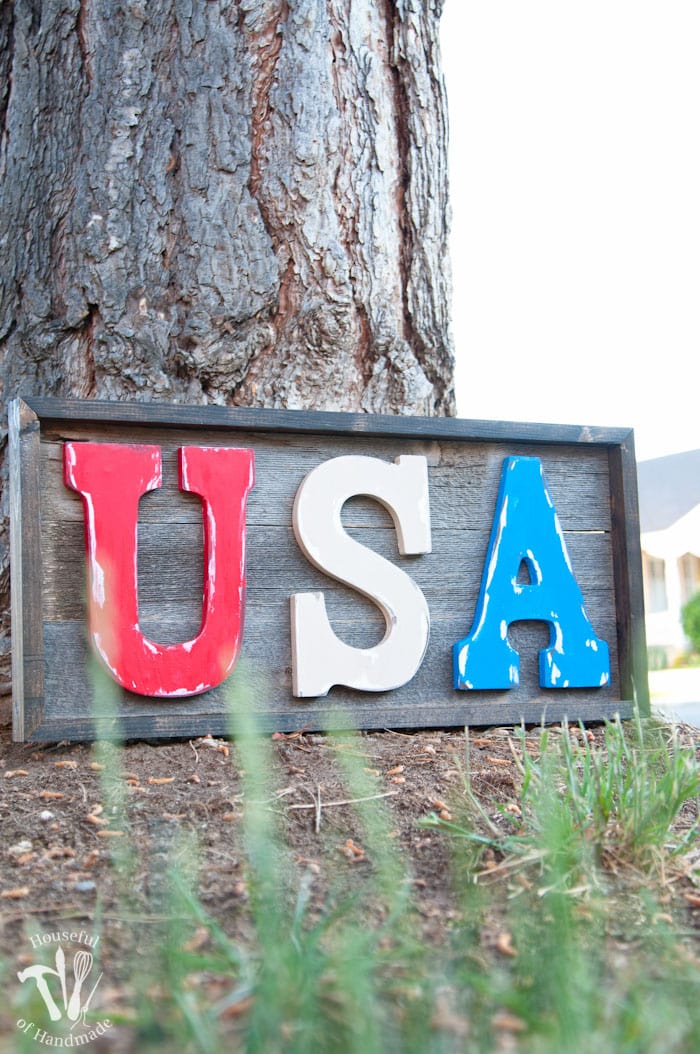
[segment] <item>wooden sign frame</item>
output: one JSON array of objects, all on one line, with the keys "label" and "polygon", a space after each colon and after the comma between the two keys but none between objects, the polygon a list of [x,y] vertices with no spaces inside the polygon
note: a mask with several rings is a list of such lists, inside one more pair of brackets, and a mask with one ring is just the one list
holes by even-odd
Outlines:
[{"label": "wooden sign frame", "polygon": [[[190,736],[230,731],[230,708],[251,705],[261,732],[338,727],[407,728],[597,720],[649,711],[636,470],[632,431],[621,429],[331,413],[27,398],[13,400],[9,407],[13,658],[13,736],[18,741]],[[81,497],[64,487],[60,454],[65,441],[161,444],[164,464],[164,486],[142,505],[145,567],[138,566],[144,617],[154,640],[162,629],[177,641],[201,600],[201,570],[186,568],[199,544],[199,499],[179,493],[173,465],[178,445],[246,446],[255,450],[257,482],[248,507],[248,603],[242,659],[225,685],[204,694],[175,700],[137,697],[114,686],[112,710],[94,704],[95,685],[84,626],[84,537]],[[359,498],[348,503],[347,530],[403,567],[423,588],[432,616],[431,641],[422,667],[410,683],[390,692],[370,693],[334,687],[325,698],[294,699],[291,691],[289,605],[290,594],[317,588],[329,596],[329,618],[354,647],[371,647],[381,636],[381,616],[368,601],[318,572],[298,549],[292,530],[292,499],[307,471],[325,460],[348,452],[392,460],[402,453],[427,456],[434,545],[431,555],[398,558],[392,524],[377,502]],[[611,686],[595,689],[540,689],[535,669],[537,650],[545,646],[542,623],[512,626],[523,669],[520,686],[504,691],[456,691],[451,684],[451,645],[469,631],[481,580],[503,458],[523,455],[541,459],[592,624],[609,645],[612,663]],[[177,524],[169,519],[178,502]]]}]

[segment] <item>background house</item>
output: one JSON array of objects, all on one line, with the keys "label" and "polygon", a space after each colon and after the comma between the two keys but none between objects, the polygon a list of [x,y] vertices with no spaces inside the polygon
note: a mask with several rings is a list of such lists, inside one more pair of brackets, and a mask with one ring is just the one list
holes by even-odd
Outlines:
[{"label": "background house", "polygon": [[647,641],[651,669],[667,665],[689,648],[681,626],[681,608],[700,588],[700,449],[640,462],[638,468],[641,538],[643,565]]}]

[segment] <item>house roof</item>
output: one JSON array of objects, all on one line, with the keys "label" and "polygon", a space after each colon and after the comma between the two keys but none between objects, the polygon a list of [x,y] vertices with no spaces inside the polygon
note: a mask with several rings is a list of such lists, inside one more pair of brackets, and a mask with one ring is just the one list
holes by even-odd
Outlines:
[{"label": "house roof", "polygon": [[700,448],[641,462],[637,465],[641,533],[665,530],[700,504]]}]

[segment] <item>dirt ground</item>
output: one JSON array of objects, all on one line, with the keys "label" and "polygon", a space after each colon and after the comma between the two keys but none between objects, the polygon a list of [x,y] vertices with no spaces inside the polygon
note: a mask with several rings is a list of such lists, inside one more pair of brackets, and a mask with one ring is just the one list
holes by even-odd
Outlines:
[{"label": "dirt ground", "polygon": [[[201,854],[197,893],[205,909],[229,935],[245,940],[249,927],[247,865],[242,847],[243,785],[236,745],[210,738],[125,745],[122,774],[113,776],[126,795],[130,830],[121,832],[108,806],[109,783],[91,744],[25,745],[11,743],[9,729],[3,729],[0,741],[0,813],[3,836],[0,858],[0,954],[15,972],[33,961],[29,935],[38,931],[102,928],[101,965],[118,1001],[118,986],[128,975],[128,958],[134,951],[134,919],[141,911],[144,934],[154,913],[154,884],[179,832],[190,831],[197,836]],[[439,944],[459,910],[451,884],[449,840],[441,832],[420,826],[429,813],[458,820],[465,815],[465,775],[467,764],[472,789],[498,823],[504,822],[493,802],[517,809],[517,746],[512,729],[470,730],[468,744],[464,731],[384,732],[361,734],[348,745],[328,735],[304,734],[272,736],[272,771],[265,801],[279,819],[288,851],[289,866],[312,875],[310,912],[320,914],[338,877],[348,876],[359,885],[373,866],[339,763],[339,751],[351,751],[376,780],[391,819],[390,837],[409,856],[422,939]],[[127,837],[138,852],[139,867],[132,894],[133,917],[127,920],[118,893],[119,842]],[[687,927],[700,928],[700,900],[680,884],[676,890]],[[539,728],[527,736],[532,752],[537,750]],[[593,727],[586,734],[601,743],[604,730]]]},{"label": "dirt ground", "polygon": [[[106,915],[114,905],[115,845],[121,837],[104,803],[104,778],[90,744],[14,745],[6,728],[0,741],[0,812],[4,844],[0,861],[0,953],[14,953],[30,917],[92,920],[98,895]],[[131,838],[143,861],[144,897],[148,877],[175,830],[188,829],[197,835],[202,855],[199,895],[206,908],[233,934],[246,901],[245,866],[241,848],[241,824],[244,796],[235,744],[206,737],[195,740],[129,743],[124,749],[123,762]],[[364,733],[349,747],[360,766],[376,778],[393,822],[391,836],[410,857],[427,938],[439,939],[451,907],[447,840],[438,832],[421,828],[420,821],[433,812],[449,820],[460,807],[464,797],[465,739],[464,731],[437,731],[408,734],[395,732]],[[352,867],[358,876],[370,865],[362,845],[362,834],[339,767],[338,752],[349,749],[328,735],[273,736],[269,805],[279,816],[293,862],[317,875],[320,908],[323,890],[338,869]],[[470,735],[470,775],[473,789],[484,798],[506,802],[513,796],[518,776],[511,749],[512,731],[493,729]]]}]

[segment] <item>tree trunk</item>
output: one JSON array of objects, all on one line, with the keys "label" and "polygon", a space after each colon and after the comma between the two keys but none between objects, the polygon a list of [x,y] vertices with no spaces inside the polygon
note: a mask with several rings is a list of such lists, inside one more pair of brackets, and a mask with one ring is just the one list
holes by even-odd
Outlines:
[{"label": "tree trunk", "polygon": [[[438,45],[440,0],[17,0],[0,4],[0,335],[3,399],[28,394],[422,414],[453,413],[452,359],[448,320],[450,283],[447,255],[446,108]],[[7,546],[0,556],[0,606],[8,612]],[[9,682],[9,662],[0,658],[0,681]],[[7,652],[8,615],[0,628]]]}]

